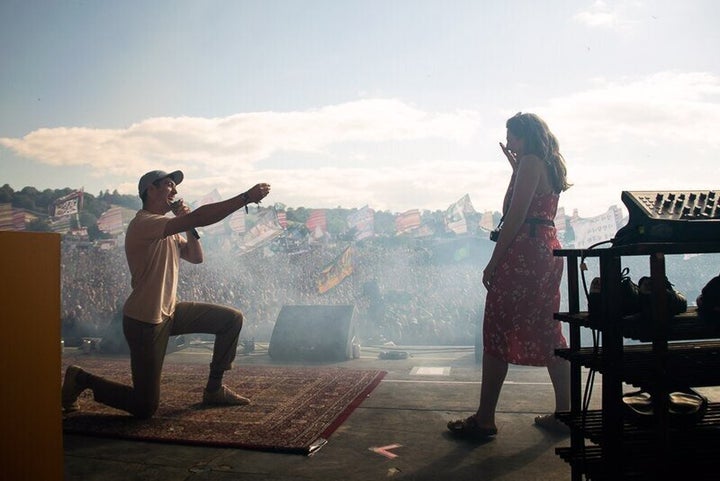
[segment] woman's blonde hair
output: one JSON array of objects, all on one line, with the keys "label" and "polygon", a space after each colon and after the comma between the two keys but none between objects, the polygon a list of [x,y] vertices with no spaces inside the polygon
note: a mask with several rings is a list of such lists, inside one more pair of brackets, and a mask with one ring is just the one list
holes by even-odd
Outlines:
[{"label": "woman's blonde hair", "polygon": [[519,112],[505,122],[507,129],[515,136],[523,140],[524,144],[524,153],[535,155],[547,163],[549,167],[550,179],[554,189],[558,193],[566,190],[572,185],[567,182],[567,171],[564,158],[560,152],[558,140],[550,130],[545,121],[535,114]]}]

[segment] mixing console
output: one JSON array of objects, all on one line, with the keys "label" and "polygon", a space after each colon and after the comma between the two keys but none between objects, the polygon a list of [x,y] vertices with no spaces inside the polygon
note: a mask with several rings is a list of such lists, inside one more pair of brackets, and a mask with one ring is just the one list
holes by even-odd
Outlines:
[{"label": "mixing console", "polygon": [[619,230],[613,240],[613,245],[622,245],[652,242],[698,242],[720,240],[720,209],[718,205],[719,198],[718,191],[711,190],[707,191],[622,191],[621,198],[629,213],[629,223]]}]

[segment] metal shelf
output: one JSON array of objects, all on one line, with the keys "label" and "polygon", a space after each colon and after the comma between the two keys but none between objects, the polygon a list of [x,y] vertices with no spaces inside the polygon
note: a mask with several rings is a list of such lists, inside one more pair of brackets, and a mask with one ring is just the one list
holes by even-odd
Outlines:
[{"label": "metal shelf", "polygon": [[[634,453],[629,453],[620,460],[620,466],[609,467],[601,446],[588,446],[581,449],[574,449],[567,447],[556,448],[556,454],[576,470],[585,474],[587,479],[595,481],[617,481],[619,475],[623,480],[632,481],[658,480],[658,461],[657,456],[647,450],[641,455]],[[664,479],[691,479],[695,481],[717,481],[717,448],[708,447],[702,450],[690,452],[691,458],[682,457],[679,453],[668,463],[670,467],[659,475]]]},{"label": "metal shelf", "polygon": [[[670,343],[666,354],[657,354],[649,344],[625,345],[621,357],[621,369],[622,381],[637,387],[647,387],[655,385],[658,379],[657,367],[660,360],[660,355],[664,357],[664,370],[661,381],[668,386],[687,387],[716,386],[720,380],[720,341],[701,341],[694,342]],[[602,374],[607,372],[603,359],[604,348],[585,347],[578,350],[568,349],[556,349],[556,355]]]},{"label": "metal shelf", "polygon": [[[567,259],[569,312],[556,313],[554,318],[570,325],[570,348],[556,350],[556,355],[571,362],[571,412],[556,415],[571,428],[570,446],[556,449],[557,454],[571,465],[572,480],[664,480],[674,479],[715,480],[720,453],[720,403],[711,403],[703,417],[697,423],[681,425],[667,413],[666,393],[684,388],[720,385],[720,323],[699,319],[696,309],[674,316],[668,315],[664,289],[666,255],[690,253],[720,253],[720,241],[708,242],[637,244],[590,250],[556,250],[553,255]],[[652,319],[639,315],[623,316],[616,300],[620,298],[621,261],[622,256],[649,256],[653,304],[644,310]],[[597,257],[600,264],[601,291],[600,314],[579,311],[579,259]],[[622,402],[623,384],[630,384],[657,395],[656,415],[642,425],[629,418]],[[603,375],[601,409],[582,412],[583,397],[582,366]],[[582,346],[581,327],[599,331],[598,346]],[[626,339],[636,340],[638,344],[627,344]]]},{"label": "metal shelf", "polygon": [[[697,313],[697,308],[691,307],[687,312],[674,316],[668,321],[667,341],[676,341],[700,339],[720,339],[720,322],[700,319]],[[622,317],[620,329],[621,328],[623,337],[642,342],[652,342],[657,339],[657,333],[656,324],[651,320],[645,319],[639,314]],[[555,319],[574,325],[595,330],[602,332],[606,324],[600,317],[586,312],[573,313],[561,312],[555,314]]]}]

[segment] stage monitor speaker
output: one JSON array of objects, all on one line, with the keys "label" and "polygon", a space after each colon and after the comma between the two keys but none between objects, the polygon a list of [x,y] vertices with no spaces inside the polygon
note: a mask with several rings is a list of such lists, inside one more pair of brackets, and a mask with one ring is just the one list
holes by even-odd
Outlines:
[{"label": "stage monitor speaker", "polygon": [[272,333],[269,348],[269,355],[276,360],[328,361],[342,361],[352,358],[352,341],[355,334],[354,305],[286,305],[281,309]]}]

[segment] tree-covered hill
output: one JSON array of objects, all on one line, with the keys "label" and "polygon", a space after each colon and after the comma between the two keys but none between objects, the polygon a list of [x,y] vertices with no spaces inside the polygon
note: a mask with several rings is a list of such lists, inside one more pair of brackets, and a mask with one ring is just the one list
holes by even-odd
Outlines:
[{"label": "tree-covered hill", "polygon": [[[25,226],[27,230],[44,232],[51,230],[49,219],[52,207],[55,201],[76,191],[72,188],[39,190],[29,185],[16,192],[10,185],[6,184],[0,187],[0,204],[11,204],[14,209],[21,209],[33,214],[38,218]],[[116,191],[111,192],[106,190],[96,196],[86,192],[83,195],[83,202],[77,220],[73,219],[73,228],[86,227],[90,241],[110,237],[97,229],[97,221],[101,214],[112,206],[118,206],[134,210],[141,209],[141,201],[136,195],[121,195]],[[334,236],[353,235],[348,231],[347,216],[358,209],[337,208],[326,208],[327,231]],[[376,235],[395,236],[395,214],[388,211],[375,212],[374,227]],[[287,207],[281,204],[276,204],[275,209],[286,211],[288,223],[304,226],[314,208],[298,207]],[[443,211],[425,211],[421,213],[423,224],[433,227],[435,232],[442,232]]]}]

